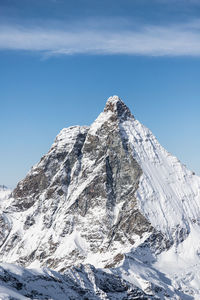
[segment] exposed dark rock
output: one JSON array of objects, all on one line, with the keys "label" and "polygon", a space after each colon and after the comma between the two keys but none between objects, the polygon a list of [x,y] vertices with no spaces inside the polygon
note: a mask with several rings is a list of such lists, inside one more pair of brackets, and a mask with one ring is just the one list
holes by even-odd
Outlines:
[{"label": "exposed dark rock", "polygon": [[10,232],[11,228],[11,226],[5,214],[1,214],[3,215],[0,215],[0,246],[2,246],[5,242]]},{"label": "exposed dark rock", "polygon": [[[24,211],[25,219],[23,227],[25,232],[37,225],[38,216],[42,222],[42,230],[59,230],[59,235],[52,238],[37,238],[34,247],[27,256],[19,256],[18,261],[27,266],[30,262],[37,258],[43,265],[58,267],[58,259],[55,255],[56,251],[60,244],[60,238],[65,239],[76,230],[80,231],[80,236],[88,243],[90,250],[95,253],[100,252],[106,252],[109,248],[111,252],[115,242],[134,244],[134,235],[141,236],[146,232],[151,232],[153,228],[144,216],[140,213],[135,196],[142,170],[134,158],[126,136],[121,127],[121,122],[133,117],[127,107],[119,98],[112,101],[108,100],[104,112],[107,116],[96,128],[93,124],[90,129],[86,127],[72,127],[68,129],[64,129],[56,139],[50,150],[19,184],[13,192],[12,208],[20,212]],[[71,252],[64,255],[61,261],[65,261],[65,265],[73,264],[77,261],[84,261],[86,255],[78,247]],[[20,238],[14,241],[14,232],[0,253],[10,249],[12,243],[21,249],[25,246]],[[95,214],[98,209],[101,214]]]}]

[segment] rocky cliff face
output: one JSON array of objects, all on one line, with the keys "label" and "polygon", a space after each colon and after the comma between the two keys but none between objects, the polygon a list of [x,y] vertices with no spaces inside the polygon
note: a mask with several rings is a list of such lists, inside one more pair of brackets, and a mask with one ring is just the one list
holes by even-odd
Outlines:
[{"label": "rocky cliff face", "polygon": [[[67,266],[72,265],[77,261],[82,262],[88,257],[88,253],[105,253],[109,251],[115,253],[116,244],[127,245],[133,245],[136,239],[142,237],[144,233],[152,232],[151,223],[139,212],[135,195],[142,172],[141,168],[131,154],[131,148],[120,126],[121,123],[129,119],[134,119],[129,110],[121,100],[110,98],[107,103],[104,111],[90,128],[77,126],[62,130],[50,150],[30,172],[25,179],[18,184],[12,195],[13,199],[8,211],[12,211],[14,216],[21,215],[22,223],[18,228],[15,226],[0,253],[2,255],[6,252],[11,253],[11,260],[27,266],[33,261],[38,260],[44,265],[58,269],[62,269]],[[29,246],[29,235],[36,231],[38,236],[33,245]],[[75,243],[63,252],[61,247],[66,247],[66,240],[73,237],[68,243]],[[104,265],[110,264],[109,260],[104,259]],[[19,234],[19,230],[23,230],[23,235]],[[15,242],[15,247],[10,247]]]},{"label": "rocky cliff face", "polygon": [[[64,273],[71,267],[78,264],[89,264],[109,270],[113,277],[118,276],[141,289],[151,297],[160,295],[158,299],[169,297],[173,299],[187,299],[184,291],[185,287],[181,280],[179,286],[175,280],[174,286],[165,274],[168,274],[164,267],[166,260],[173,262],[180,258],[181,249],[185,248],[183,256],[187,251],[187,245],[199,235],[200,229],[200,178],[189,171],[174,157],[162,148],[150,131],[137,121],[126,106],[116,95],[108,99],[104,110],[90,127],[75,126],[62,130],[49,151],[16,187],[7,203],[2,206],[2,212],[0,220],[1,232],[1,237],[0,257],[2,261],[14,263],[26,267],[45,266]],[[198,245],[194,244],[191,260],[199,266],[198,253]],[[196,287],[192,283],[190,294],[198,294]],[[175,268],[172,276],[179,276]],[[112,297],[107,299],[116,299]]]}]

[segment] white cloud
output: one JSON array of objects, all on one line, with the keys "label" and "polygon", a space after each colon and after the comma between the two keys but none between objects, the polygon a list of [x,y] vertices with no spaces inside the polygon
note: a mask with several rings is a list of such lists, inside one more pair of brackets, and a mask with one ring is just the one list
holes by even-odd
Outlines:
[{"label": "white cloud", "polygon": [[193,56],[200,56],[200,21],[196,20],[187,24],[164,26],[151,26],[137,27],[137,29],[128,30],[124,28],[123,30],[112,30],[110,26],[109,30],[96,28],[85,30],[80,28],[72,30],[57,29],[41,28],[10,26],[0,26],[0,50],[19,50],[43,52],[46,55],[92,54],[114,54],[137,55],[160,56],[180,56],[184,55]]}]

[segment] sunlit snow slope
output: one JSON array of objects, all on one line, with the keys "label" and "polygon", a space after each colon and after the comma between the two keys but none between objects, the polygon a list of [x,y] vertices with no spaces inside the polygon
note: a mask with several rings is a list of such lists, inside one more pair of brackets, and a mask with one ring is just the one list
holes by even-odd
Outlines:
[{"label": "sunlit snow slope", "polygon": [[186,230],[190,230],[191,224],[200,223],[200,178],[187,169],[185,165],[181,164],[179,160],[164,149],[158,142],[149,129],[148,129],[137,120],[129,120],[124,122],[121,126],[128,138],[133,152],[133,156],[141,167],[143,172],[136,195],[140,209],[146,217],[156,229],[160,230],[170,237],[174,234],[174,229],[178,226],[180,226]]}]

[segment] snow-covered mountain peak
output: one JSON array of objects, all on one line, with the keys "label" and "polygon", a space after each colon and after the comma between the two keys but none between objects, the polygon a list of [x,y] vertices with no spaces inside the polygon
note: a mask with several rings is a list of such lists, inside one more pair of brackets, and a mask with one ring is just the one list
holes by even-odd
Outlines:
[{"label": "snow-covered mountain peak", "polygon": [[[89,130],[88,135],[98,135],[98,133],[101,129],[105,127],[109,127],[111,130],[117,127],[119,130],[119,125],[123,122],[129,119],[134,120],[134,118],[129,109],[124,103],[118,96],[113,96],[109,97],[106,103],[105,107],[103,111],[91,125]],[[105,136],[106,132],[104,132]]]},{"label": "snow-covered mountain peak", "polygon": [[110,96],[107,100],[107,101],[118,102],[116,101],[121,101],[120,97],[117,95],[112,95],[114,96]]},{"label": "snow-covered mountain peak", "polygon": [[132,117],[132,115],[129,109],[124,103],[118,96],[114,95],[114,96],[109,97],[106,103],[106,105],[104,111],[105,112],[111,112],[117,116],[120,120],[124,120],[128,118],[126,117]]},{"label": "snow-covered mountain peak", "polygon": [[[140,288],[145,292],[159,294],[159,298],[152,299],[175,299],[194,299],[182,293],[200,296],[198,285],[200,274],[200,243],[200,178],[196,176],[161,146],[151,131],[134,118],[129,109],[118,96],[112,96],[107,101],[104,110],[90,127],[82,126],[75,126],[63,129],[58,135],[50,150],[16,187],[8,201],[2,201],[2,214],[0,218],[0,259],[4,262],[16,263],[27,267],[44,266],[63,272],[67,268],[80,263],[93,265],[99,267],[109,269],[110,274],[122,277]],[[176,261],[182,262],[184,270],[179,271]],[[195,274],[191,266],[195,266]]]}]

